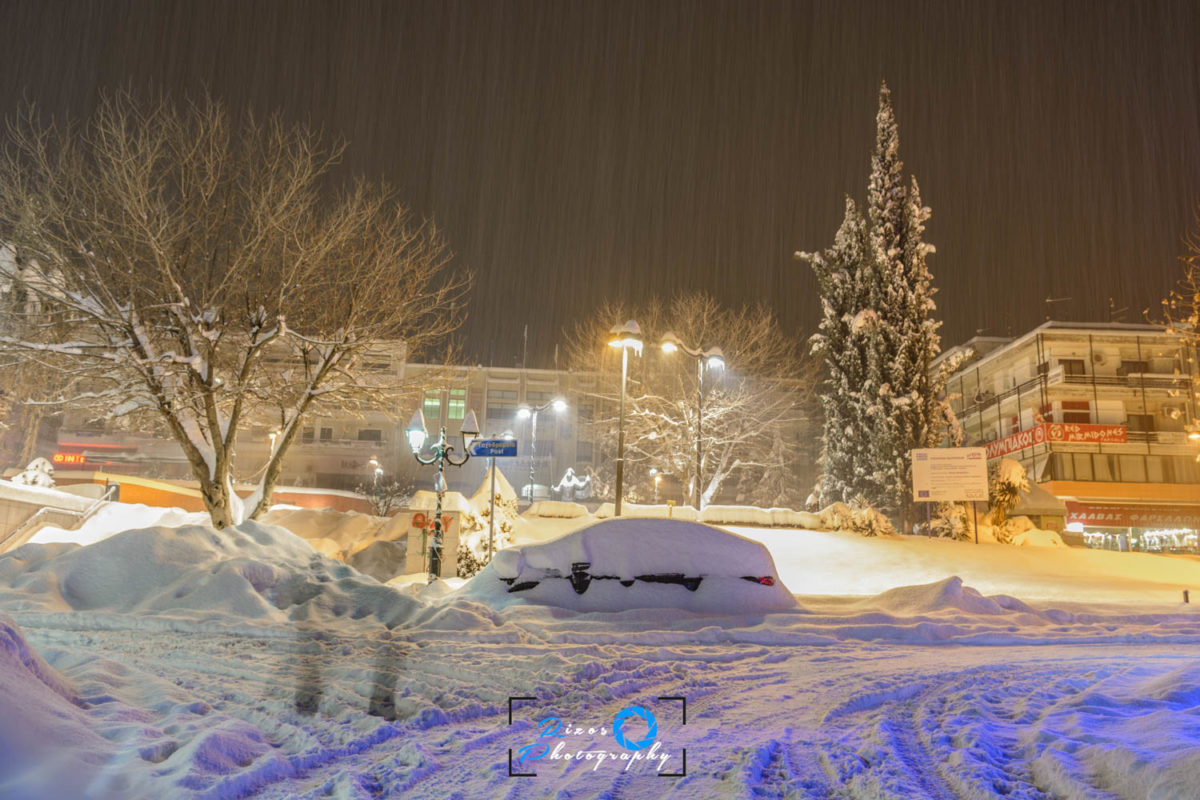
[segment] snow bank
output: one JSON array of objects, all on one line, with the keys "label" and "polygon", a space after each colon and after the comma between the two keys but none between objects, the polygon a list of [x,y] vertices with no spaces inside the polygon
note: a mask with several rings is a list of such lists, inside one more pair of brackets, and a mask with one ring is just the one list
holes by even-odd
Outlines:
[{"label": "snow bank", "polygon": [[23,634],[10,617],[0,614],[0,710],[0,793],[7,797],[82,797],[88,794],[90,773],[95,769],[94,765],[109,760],[116,747],[91,730],[75,690],[29,646]]},{"label": "snow bank", "polygon": [[10,500],[66,510],[79,511],[85,511],[94,504],[94,500],[70,493],[51,488],[29,485],[20,485],[7,480],[0,480],[0,499]]},{"label": "snow bank", "polygon": [[763,526],[770,526],[772,522],[772,516],[769,510],[763,508],[750,506],[710,505],[703,509],[699,516],[699,521],[714,524],[739,524]]},{"label": "snow bank", "polygon": [[538,518],[556,518],[571,519],[585,516],[589,513],[584,505],[572,502],[556,501],[539,501],[534,503],[525,511],[523,516]]},{"label": "snow bank", "polygon": [[[712,613],[750,614],[792,608],[796,601],[778,579],[775,566],[765,546],[707,525],[680,521],[624,518],[599,523],[549,542],[501,551],[459,594],[498,608],[522,601],[583,611],[616,611],[637,608],[673,608]],[[578,594],[571,579],[575,565],[585,564],[592,581]],[[662,576],[699,580],[691,586],[665,581]],[[747,580],[745,576],[772,578],[773,586]]]},{"label": "snow bank", "polygon": [[36,544],[69,543],[81,545],[90,545],[127,530],[152,527],[177,527],[185,525],[202,525],[209,522],[209,515],[205,512],[189,512],[176,508],[168,508],[113,502],[102,506],[79,528],[71,530],[50,526],[40,529],[29,541]]},{"label": "snow bank", "polygon": [[1010,542],[1014,545],[1028,547],[1067,547],[1057,532],[1038,529],[1034,528],[1015,535]]},{"label": "snow bank", "polygon": [[900,587],[886,591],[874,598],[859,603],[863,606],[886,611],[902,616],[912,616],[948,610],[964,611],[971,614],[995,615],[1016,611],[1033,612],[1030,608],[1016,599],[1002,595],[987,598],[974,588],[964,586],[961,578],[955,576],[931,584]]},{"label": "snow bank", "polygon": [[[693,522],[697,520],[697,511],[690,506],[647,505],[624,502],[622,506],[622,518],[673,519]],[[611,519],[614,515],[614,503],[604,503],[597,510],[594,515],[598,519]]]},{"label": "snow bank", "polygon": [[28,544],[0,557],[0,607],[49,611],[86,611],[205,619],[220,618],[273,621],[373,617],[390,625],[407,616],[415,607],[388,588],[345,565],[317,554],[308,544],[283,528],[251,522],[222,530],[196,524],[177,528],[159,527],[123,532],[86,547],[66,544]]},{"label": "snow bank", "polygon": [[[271,508],[261,521],[265,524],[280,526],[312,544],[314,548],[331,555],[361,547],[379,536],[389,519],[350,511],[339,511],[331,508],[311,509],[287,506]],[[331,548],[328,542],[334,543],[335,547]]]}]

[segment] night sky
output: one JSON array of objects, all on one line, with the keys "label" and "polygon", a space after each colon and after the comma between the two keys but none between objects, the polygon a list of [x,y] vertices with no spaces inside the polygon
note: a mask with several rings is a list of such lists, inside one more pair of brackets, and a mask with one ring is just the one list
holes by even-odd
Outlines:
[{"label": "night sky", "polygon": [[349,140],[345,169],[394,184],[414,211],[441,224],[461,266],[477,274],[463,341],[472,360],[509,366],[520,359],[523,327],[528,324],[530,366],[550,366],[563,330],[604,300],[705,289],[730,303],[766,300],[791,331],[811,332],[820,311],[813,278],[791,253],[827,246],[839,221],[845,193],[864,197],[879,83],[885,77],[893,91],[906,170],[916,175],[933,216],[925,237],[938,248],[931,260],[947,346],[976,333],[1020,333],[1044,319],[1046,296],[1074,298],[1055,307],[1057,319],[1107,319],[1110,294],[1134,322],[1172,286],[1200,198],[1200,2],[694,2],[299,2],[75,2],[0,2],[0,106],[8,116],[27,98],[55,116],[88,114],[101,90],[122,86],[159,89],[179,98],[208,90],[235,109],[277,110]]}]

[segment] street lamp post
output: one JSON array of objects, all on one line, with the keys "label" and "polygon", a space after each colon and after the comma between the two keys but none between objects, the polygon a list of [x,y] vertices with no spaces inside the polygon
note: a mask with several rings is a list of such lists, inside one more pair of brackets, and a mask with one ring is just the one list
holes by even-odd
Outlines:
[{"label": "street lamp post", "polygon": [[445,489],[444,467],[447,462],[453,466],[461,467],[469,460],[470,454],[468,450],[470,443],[480,432],[474,411],[468,411],[461,425],[464,450],[461,460],[456,461],[450,454],[455,448],[447,442],[445,425],[441,427],[438,442],[431,447],[431,457],[421,458],[420,452],[428,436],[422,409],[418,407],[411,420],[406,432],[413,455],[421,465],[437,465],[437,474],[435,479],[436,505],[433,540],[429,547],[429,571],[435,578],[440,574],[442,558],[442,506]]},{"label": "street lamp post", "polygon": [[668,331],[662,338],[661,347],[666,354],[681,351],[695,359],[697,363],[697,410],[696,433],[696,472],[694,484],[694,503],[698,512],[701,508],[702,453],[703,380],[705,367],[712,369],[722,369],[725,365],[723,351],[718,347],[705,349],[687,347],[673,332]]},{"label": "street lamp post", "polygon": [[524,404],[518,408],[517,416],[523,419],[531,417],[531,437],[528,498],[530,503],[533,504],[533,488],[535,484],[536,438],[538,413],[552,407],[556,413],[560,414],[567,409],[567,402],[559,396],[550,401],[540,406],[534,407]]},{"label": "street lamp post", "polygon": [[616,478],[614,516],[621,516],[622,505],[624,466],[624,414],[628,365],[628,356],[630,349],[640,356],[642,349],[643,339],[640,327],[635,321],[629,320],[623,325],[616,325],[610,331],[609,346],[622,349],[622,372],[620,394],[618,433],[618,448],[616,464]]}]

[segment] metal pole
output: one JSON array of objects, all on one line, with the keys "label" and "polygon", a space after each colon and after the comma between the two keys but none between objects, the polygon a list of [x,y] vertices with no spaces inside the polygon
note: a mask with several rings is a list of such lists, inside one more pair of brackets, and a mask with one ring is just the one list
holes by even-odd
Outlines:
[{"label": "metal pole", "polygon": [[488,561],[492,559],[494,552],[494,535],[495,513],[495,484],[496,480],[495,469],[495,457],[490,457],[489,461],[491,473],[490,484],[490,494],[489,535]]},{"label": "metal pole", "polygon": [[430,572],[435,578],[440,576],[442,543],[442,504],[445,485],[444,476],[444,468],[446,449],[446,441],[445,426],[441,430],[439,443],[437,447],[437,460],[438,468],[437,481],[435,485],[436,495],[436,507],[433,538],[430,548]]},{"label": "metal pole", "polygon": [[703,399],[702,388],[704,364],[704,359],[702,354],[697,359],[698,374],[696,440],[696,471],[694,496],[695,500],[695,506],[698,512],[701,510],[702,457],[702,409]]},{"label": "metal pole", "polygon": [[531,443],[529,473],[529,483],[528,498],[531,505],[534,502],[533,497],[535,478],[536,444],[536,433],[538,410],[534,409],[531,415]]},{"label": "metal pole", "polygon": [[974,522],[974,535],[975,543],[979,544],[978,529],[977,501],[972,501],[972,506]]},{"label": "metal pole", "polygon": [[624,467],[624,416],[628,355],[628,347],[622,345],[622,371],[620,397],[618,431],[618,449],[616,465],[616,479],[614,517],[621,517]]}]

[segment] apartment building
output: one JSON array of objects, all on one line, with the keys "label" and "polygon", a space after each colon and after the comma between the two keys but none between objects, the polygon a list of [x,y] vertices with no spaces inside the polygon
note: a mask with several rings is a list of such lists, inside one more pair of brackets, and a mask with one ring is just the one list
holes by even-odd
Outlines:
[{"label": "apartment building", "polygon": [[1046,323],[1017,338],[978,337],[947,351],[938,359],[969,358],[949,379],[947,388],[969,445],[986,446],[989,459],[1013,458],[1025,465],[1031,479],[1067,504],[1067,530],[1081,534],[1090,546],[1160,551],[1200,549],[1200,423],[1196,398],[1197,354],[1157,326],[1114,323]]}]

